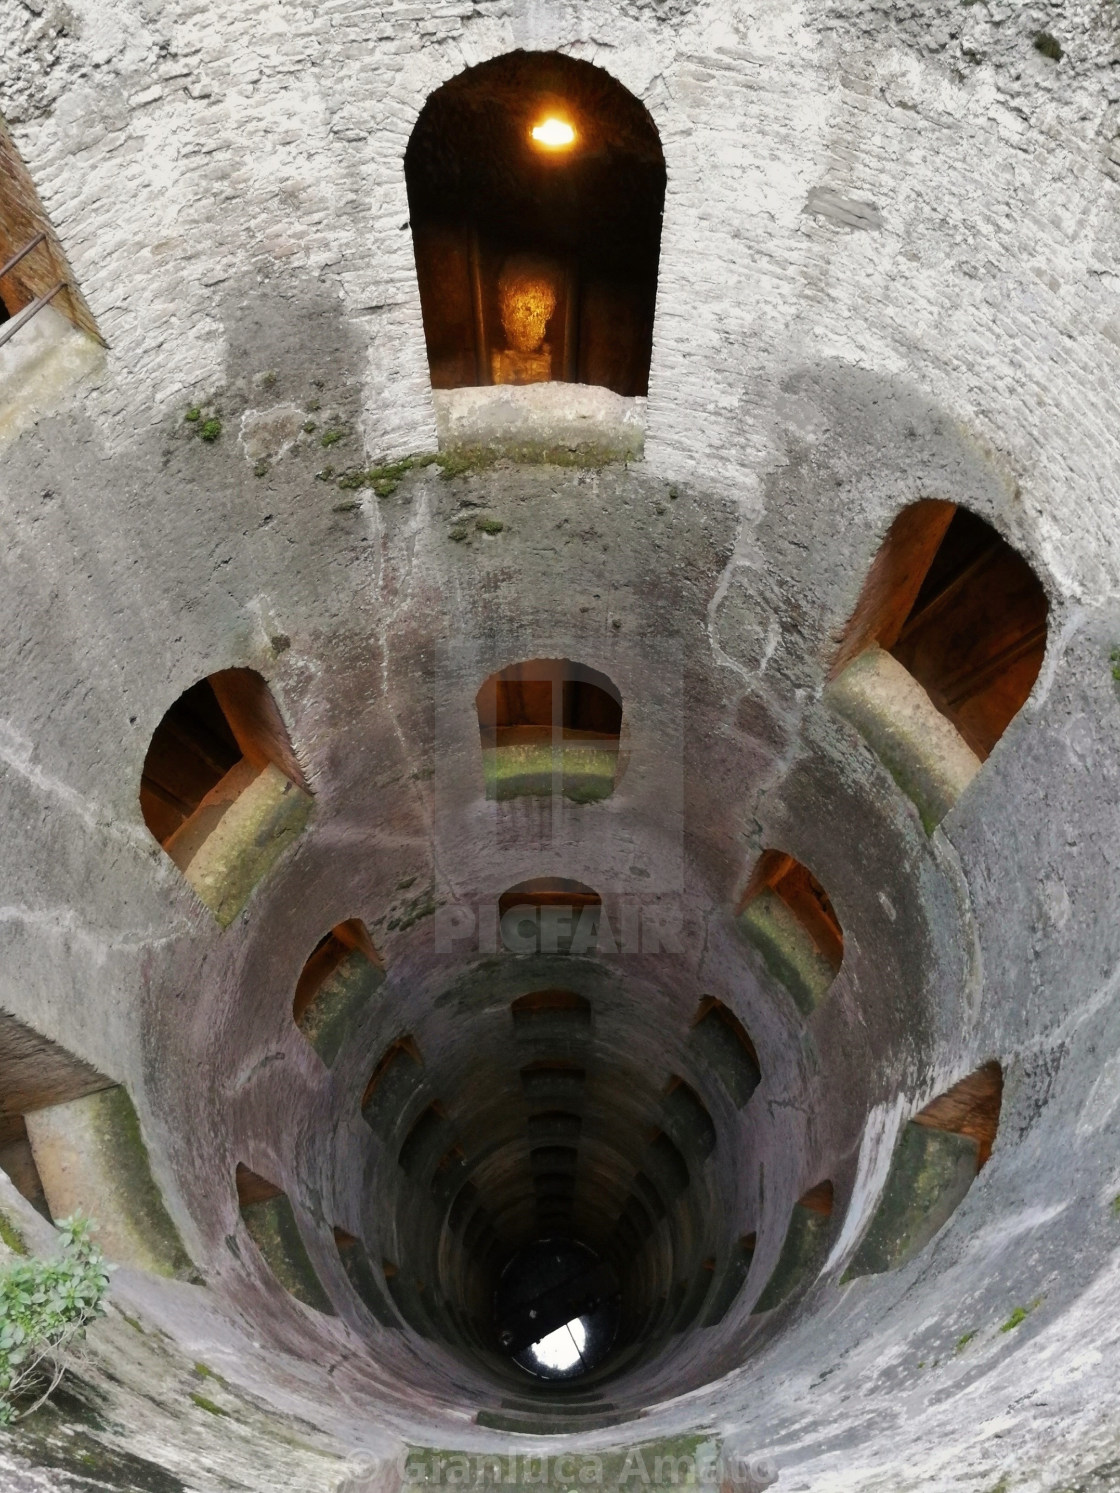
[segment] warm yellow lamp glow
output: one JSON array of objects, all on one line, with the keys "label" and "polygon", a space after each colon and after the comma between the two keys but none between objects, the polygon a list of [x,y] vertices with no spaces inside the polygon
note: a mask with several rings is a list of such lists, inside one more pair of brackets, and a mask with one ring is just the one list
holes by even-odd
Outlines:
[{"label": "warm yellow lamp glow", "polygon": [[575,142],[575,131],[569,123],[556,117],[549,117],[531,129],[532,139],[540,146],[549,150],[561,150],[569,147]]}]

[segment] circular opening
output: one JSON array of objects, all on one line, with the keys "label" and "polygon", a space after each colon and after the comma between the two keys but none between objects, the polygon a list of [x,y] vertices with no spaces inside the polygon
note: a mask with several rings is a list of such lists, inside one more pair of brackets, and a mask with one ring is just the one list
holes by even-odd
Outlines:
[{"label": "circular opening", "polygon": [[503,1268],[495,1293],[495,1322],[499,1344],[512,1361],[536,1377],[553,1380],[577,1378],[601,1362],[614,1343],[619,1320],[619,1293],[616,1275],[593,1250],[569,1238],[543,1238],[519,1249]]}]

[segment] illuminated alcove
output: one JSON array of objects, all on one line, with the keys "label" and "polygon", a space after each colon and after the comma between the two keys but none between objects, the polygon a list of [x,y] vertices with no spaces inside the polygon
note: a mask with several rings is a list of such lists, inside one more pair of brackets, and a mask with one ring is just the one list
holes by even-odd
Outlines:
[{"label": "illuminated alcove", "polygon": [[602,385],[626,397],[647,393],[666,171],[658,133],[645,106],[601,68],[552,52],[516,51],[465,71],[432,93],[419,117],[404,157],[416,264],[433,389],[556,381]]}]

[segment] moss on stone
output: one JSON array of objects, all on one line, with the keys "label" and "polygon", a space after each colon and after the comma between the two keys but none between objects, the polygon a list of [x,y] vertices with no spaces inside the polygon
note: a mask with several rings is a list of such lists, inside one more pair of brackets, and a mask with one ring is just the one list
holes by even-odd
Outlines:
[{"label": "moss on stone", "polygon": [[277,1280],[291,1295],[304,1304],[327,1315],[334,1315],[334,1308],[319,1279],[302,1238],[291,1202],[285,1194],[281,1193],[275,1197],[244,1207],[242,1216],[250,1236]]},{"label": "moss on stone", "polygon": [[1018,1327],[1041,1303],[1042,1298],[1038,1297],[1028,1305],[1016,1307],[1002,1324],[999,1329],[1001,1333],[1007,1333]]},{"label": "moss on stone", "polygon": [[1,1209],[0,1212],[0,1240],[10,1250],[19,1255],[28,1255],[28,1250],[22,1234],[17,1227]]},{"label": "moss on stone", "polygon": [[200,425],[198,433],[201,440],[210,443],[216,442],[222,432],[222,421],[216,417],[210,417]]},{"label": "moss on stone", "polygon": [[775,1309],[812,1279],[823,1263],[830,1227],[830,1217],[797,1203],[794,1207],[779,1259],[754,1309],[757,1314]]},{"label": "moss on stone", "polygon": [[547,742],[518,743],[486,748],[483,752],[483,768],[487,798],[500,801],[523,796],[549,796],[553,793],[554,773],[558,766],[563,796],[576,803],[593,803],[607,798],[614,791],[617,754],[613,748],[566,743],[556,753],[551,743]]},{"label": "moss on stone", "polygon": [[476,520],[475,527],[479,532],[489,535],[496,535],[504,530],[504,523],[499,519],[491,517],[481,517]]},{"label": "moss on stone", "polygon": [[894,1269],[919,1252],[944,1225],[966,1195],[977,1173],[978,1145],[974,1138],[911,1123],[904,1127],[892,1157],[890,1170],[873,1218],[846,1273],[844,1280]]},{"label": "moss on stone", "polygon": [[324,982],[300,1020],[300,1027],[326,1065],[331,1066],[360,1019],[361,1014],[384,981],[384,972],[357,949],[347,955]]},{"label": "moss on stone", "polygon": [[196,1406],[210,1414],[222,1417],[228,1417],[230,1413],[205,1396],[197,1392],[191,1392],[188,1397]]},{"label": "moss on stone", "polygon": [[213,913],[221,926],[228,926],[245,905],[253,889],[307,823],[314,800],[271,764],[259,772],[245,761],[232,770],[203,801],[194,815],[165,847],[201,900]]},{"label": "moss on stone", "polygon": [[835,978],[835,972],[794,914],[776,894],[768,889],[751,899],[737,920],[740,931],[757,948],[770,972],[789,990],[802,1014],[808,1016],[820,1003]]},{"label": "moss on stone", "polygon": [[1060,61],[1063,55],[1063,50],[1059,41],[1052,33],[1043,30],[1036,33],[1033,40],[1034,49],[1044,56],[1055,61]]}]

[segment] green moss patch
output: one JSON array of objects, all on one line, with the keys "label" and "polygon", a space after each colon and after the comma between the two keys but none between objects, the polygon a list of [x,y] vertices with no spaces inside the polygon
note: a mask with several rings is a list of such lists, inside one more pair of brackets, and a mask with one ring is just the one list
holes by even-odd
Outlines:
[{"label": "green moss patch", "polygon": [[1063,50],[1060,43],[1052,33],[1045,31],[1040,31],[1034,36],[1033,43],[1035,50],[1044,56],[1055,61],[1060,61],[1063,55]]}]

